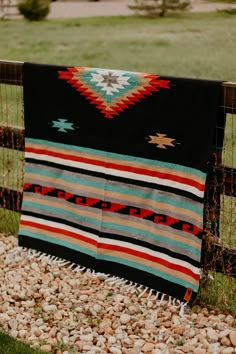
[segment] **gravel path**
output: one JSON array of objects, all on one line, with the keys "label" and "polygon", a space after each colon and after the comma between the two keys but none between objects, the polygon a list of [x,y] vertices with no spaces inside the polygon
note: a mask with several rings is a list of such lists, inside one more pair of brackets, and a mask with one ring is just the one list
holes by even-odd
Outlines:
[{"label": "gravel path", "polygon": [[184,316],[180,317],[178,308],[165,301],[159,307],[154,294],[144,294],[141,298],[135,289],[129,292],[123,287],[105,281],[104,277],[82,272],[75,272],[66,265],[50,264],[46,260],[33,257],[29,259],[26,252],[16,247],[17,239],[12,236],[6,237],[0,234],[0,326],[14,337],[23,340],[31,345],[49,353],[64,354],[82,353],[93,354],[104,354],[108,353],[121,354],[178,354],[183,353],[192,354],[223,354],[236,353],[236,337],[235,320],[231,315],[209,311],[205,308],[196,307],[193,313],[188,307]]}]

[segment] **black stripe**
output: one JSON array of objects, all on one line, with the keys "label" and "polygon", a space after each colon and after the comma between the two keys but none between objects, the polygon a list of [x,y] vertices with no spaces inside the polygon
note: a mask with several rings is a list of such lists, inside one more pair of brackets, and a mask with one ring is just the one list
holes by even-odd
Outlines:
[{"label": "black stripe", "polygon": [[[167,281],[167,280],[140,270],[117,263],[109,261],[99,260],[69,248],[58,245],[19,234],[19,246],[33,249],[58,257],[62,258],[76,264],[95,270],[96,272],[100,272],[117,276],[148,287],[160,292],[165,293],[182,301],[186,292],[186,288],[178,284]],[[196,297],[196,293],[193,293],[191,301]]]},{"label": "black stripe", "polygon": [[127,178],[118,176],[110,175],[94,171],[91,171],[64,165],[58,164],[51,162],[46,161],[42,161],[35,159],[30,158],[26,158],[26,162],[29,163],[61,169],[65,171],[86,175],[103,179],[108,179],[108,175],[109,177],[109,181],[116,181],[122,183],[143,187],[149,188],[150,189],[163,191],[171,193],[175,195],[176,194],[197,202],[203,203],[203,198],[197,196],[187,191],[178,189],[173,187],[160,185],[153,183],[142,181]]},{"label": "black stripe", "polygon": [[[199,267],[200,261],[196,261],[186,255],[174,252],[167,248],[164,248],[160,246],[154,245],[148,242],[134,238],[122,235],[117,235],[119,234],[105,232],[104,229],[102,232],[100,231],[86,226],[71,222],[71,221],[49,215],[43,215],[43,219],[50,221],[61,223],[71,227],[78,228],[78,234],[80,230],[97,235],[99,237],[121,241],[127,242],[133,244],[144,247],[148,249],[162,253],[174,258],[184,261],[196,267]],[[23,210],[21,214],[36,217],[42,217],[42,215],[31,211],[25,211]]]}]

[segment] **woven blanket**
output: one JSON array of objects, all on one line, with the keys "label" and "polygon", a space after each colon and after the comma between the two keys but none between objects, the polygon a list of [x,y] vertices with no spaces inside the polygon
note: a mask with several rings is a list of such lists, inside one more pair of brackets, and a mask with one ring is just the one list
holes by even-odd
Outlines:
[{"label": "woven blanket", "polygon": [[174,298],[185,304],[196,296],[199,285],[201,246],[203,231],[203,203],[208,153],[211,147],[218,111],[221,88],[221,82],[160,76],[152,74],[93,68],[54,66],[25,63],[23,70],[25,127],[25,170],[23,202],[19,233],[19,245],[65,259],[75,264],[138,284]]}]

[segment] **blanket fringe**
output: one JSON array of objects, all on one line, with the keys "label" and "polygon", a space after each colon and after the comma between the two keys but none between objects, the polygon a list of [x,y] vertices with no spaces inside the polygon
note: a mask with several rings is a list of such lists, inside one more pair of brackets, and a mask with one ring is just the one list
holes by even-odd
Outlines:
[{"label": "blanket fringe", "polygon": [[126,279],[114,276],[110,274],[100,272],[96,272],[95,270],[88,268],[55,256],[49,255],[45,253],[31,249],[26,248],[22,247],[17,247],[17,249],[13,251],[16,254],[22,250],[27,253],[27,257],[30,261],[34,258],[40,261],[47,263],[49,265],[56,265],[60,267],[66,266],[70,269],[75,272],[86,272],[97,277],[105,282],[107,282],[112,286],[117,286],[121,287],[131,294],[138,293],[138,297],[140,298],[144,296],[144,294],[148,293],[147,300],[155,293],[155,299],[157,302],[157,306],[159,307],[166,301],[169,306],[173,306],[179,309],[179,316],[183,317],[188,302],[183,302],[178,299],[168,295],[164,293],[159,292],[156,290],[135,282],[130,281]]}]

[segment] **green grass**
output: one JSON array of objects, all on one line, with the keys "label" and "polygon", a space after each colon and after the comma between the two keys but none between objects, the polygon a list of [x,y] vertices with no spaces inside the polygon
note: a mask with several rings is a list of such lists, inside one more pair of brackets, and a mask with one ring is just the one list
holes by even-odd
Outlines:
[{"label": "green grass", "polygon": [[43,352],[32,348],[26,344],[15,339],[2,332],[0,332],[0,353],[3,354],[42,354]]},{"label": "green grass", "polygon": [[87,18],[59,20],[47,20],[43,22],[33,23],[17,20],[10,20],[0,21],[0,58],[10,60],[30,61],[49,64],[89,66],[149,72],[165,75],[169,75],[226,80],[236,80],[235,62],[236,52],[235,40],[236,36],[235,16],[222,13],[209,13],[199,14],[187,13],[164,18],[150,19],[136,16]]},{"label": "green grass", "polygon": [[228,312],[232,314],[236,319],[236,299],[235,295],[236,291],[236,283],[235,278],[229,277],[225,275],[218,273],[211,273],[211,277],[205,282],[200,282],[201,286],[200,285],[200,290],[198,296],[197,302],[204,306],[212,308],[216,308],[223,312]]},{"label": "green grass", "polygon": [[[17,127],[23,127],[23,99],[22,101],[23,95],[23,88],[19,86],[0,84],[0,125],[4,125],[9,126],[9,125]],[[0,55],[0,57],[2,60],[3,58]],[[1,48],[0,51],[1,53]]]},{"label": "green grass", "polygon": [[236,119],[235,115],[231,114],[227,114],[226,118],[225,135],[224,145],[223,158],[223,163],[228,166],[232,166],[236,168]]}]

